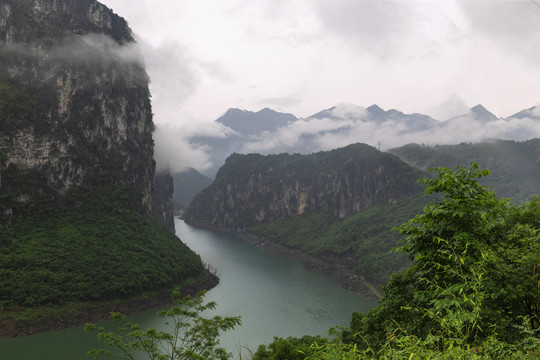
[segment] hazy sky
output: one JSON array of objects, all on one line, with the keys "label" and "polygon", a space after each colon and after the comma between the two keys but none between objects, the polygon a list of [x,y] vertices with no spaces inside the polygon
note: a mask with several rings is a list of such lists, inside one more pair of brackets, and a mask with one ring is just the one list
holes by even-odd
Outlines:
[{"label": "hazy sky", "polygon": [[188,119],[199,121],[214,120],[231,107],[255,111],[266,107],[304,117],[339,103],[351,103],[366,107],[375,103],[386,109],[395,108],[408,113],[421,112],[443,120],[479,103],[497,115],[505,117],[540,102],[540,1],[443,1],[276,0],[101,0],[105,4],[126,19],[140,41],[152,81],[152,89],[156,124],[184,122]]},{"label": "hazy sky", "polygon": [[140,44],[152,82],[151,87],[155,123],[163,130],[173,129],[155,137],[178,142],[184,158],[203,161],[204,149],[193,149],[186,140],[196,133],[219,134],[212,122],[232,107],[253,111],[267,107],[303,118],[340,103],[349,103],[366,107],[375,103],[387,110],[393,108],[409,113],[420,112],[441,120],[466,112],[468,108],[480,103],[498,116],[505,117],[540,103],[540,0],[518,1],[486,1],[285,0],[100,0],[128,21]]}]

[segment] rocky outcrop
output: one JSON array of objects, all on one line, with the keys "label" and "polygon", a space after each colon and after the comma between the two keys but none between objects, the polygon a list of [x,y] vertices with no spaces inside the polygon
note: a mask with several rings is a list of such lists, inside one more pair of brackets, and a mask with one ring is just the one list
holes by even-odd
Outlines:
[{"label": "rocky outcrop", "polygon": [[235,154],[228,158],[224,166],[219,170],[214,183],[195,197],[188,209],[185,216],[186,221],[205,226],[243,230],[252,225],[319,211],[331,211],[336,218],[344,218],[378,203],[392,203],[403,197],[418,193],[421,189],[417,182],[420,173],[393,156],[379,151],[372,147],[362,144],[354,144],[347,147],[327,152],[322,152],[309,155],[291,155],[285,154],[265,156],[255,154],[243,155]]},{"label": "rocky outcrop", "polygon": [[173,178],[169,171],[163,172],[156,172],[154,178],[152,198],[151,207],[152,205],[152,215],[155,219],[164,224],[173,232],[175,231],[174,218],[172,215],[174,213],[173,204],[173,199],[174,187]]},{"label": "rocky outcrop", "polygon": [[[142,59],[127,23],[105,6],[93,0],[4,0],[0,6],[0,130],[0,191],[17,185],[2,180],[2,175],[11,165],[22,171],[41,171],[47,183],[60,196],[81,185],[91,186],[103,183],[133,188],[139,195],[137,209],[143,213],[151,213],[154,177],[153,142],[152,136],[153,126],[147,76]],[[18,192],[17,201],[31,201],[32,195]],[[4,205],[4,215],[12,211]],[[172,222],[172,211],[166,221]]]}]

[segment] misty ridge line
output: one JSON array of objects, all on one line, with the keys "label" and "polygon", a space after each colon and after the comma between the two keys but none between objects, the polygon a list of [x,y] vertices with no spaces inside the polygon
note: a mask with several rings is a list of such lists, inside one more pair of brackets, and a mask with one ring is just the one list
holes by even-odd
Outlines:
[{"label": "misty ridge line", "polygon": [[[360,142],[375,146],[383,150],[412,143],[431,144],[454,144],[462,142],[480,142],[498,140],[525,140],[540,136],[540,107],[534,107],[528,110],[530,116],[515,118],[497,118],[484,121],[476,119],[473,112],[442,121],[420,114],[407,115],[393,109],[388,111],[383,119],[374,120],[367,108],[348,104],[340,104],[330,109],[306,118],[295,118],[286,124],[250,134],[245,134],[217,121],[200,126],[198,130],[187,134],[180,128],[168,125],[157,126],[154,135],[156,146],[155,152],[159,170],[181,171],[191,167],[202,171],[218,164],[210,160],[212,149],[209,145],[196,141],[197,137],[216,139],[234,139],[230,152],[267,154],[289,152],[309,153],[329,150]],[[0,53],[8,56],[37,58],[60,62],[73,62],[77,65],[92,67],[116,65],[119,72],[139,82],[149,82],[139,44],[135,42],[120,44],[107,35],[97,33],[80,36],[68,36],[48,47],[27,43],[17,43],[3,44],[0,48]],[[419,128],[414,126],[413,116],[421,116],[431,119],[432,123]]]},{"label": "misty ridge line", "polygon": [[136,42],[131,42],[124,44],[120,44],[108,35],[97,33],[78,36],[67,36],[60,40],[55,40],[54,44],[50,46],[43,46],[42,43],[7,43],[1,44],[0,50],[2,53],[21,56],[47,58],[51,60],[62,61],[73,61],[91,63],[102,63],[113,62],[129,64],[145,65],[139,46]]},{"label": "misty ridge line", "polygon": [[[221,165],[225,157],[232,153],[259,153],[264,155],[280,153],[300,153],[304,154],[335,149],[355,143],[365,143],[383,151],[412,143],[428,145],[448,145],[466,142],[475,143],[502,140],[522,141],[540,137],[540,106],[532,107],[507,118],[499,118],[480,105],[474,107],[464,114],[441,121],[422,114],[405,114],[393,109],[385,111],[375,105],[367,108],[348,104],[341,104],[306,118],[297,118],[290,114],[279,113],[265,108],[257,113],[233,108],[199,133],[183,134],[182,129],[170,125],[158,126],[153,134],[156,144],[156,158],[160,169],[168,168],[173,172],[182,172],[190,167],[202,171]],[[232,115],[246,116],[243,121],[262,124],[260,131],[242,131],[242,122],[237,120],[236,126]],[[283,125],[275,117],[288,115],[292,118]],[[221,149],[213,148],[211,143],[221,142]],[[223,152],[224,145],[229,154],[215,154],[219,151]],[[269,111],[274,117],[268,117]],[[265,117],[260,116],[264,111]]]},{"label": "misty ridge line", "polygon": [[45,46],[41,43],[5,43],[0,46],[0,56],[10,59],[10,62],[17,62],[21,64],[32,63],[39,64],[43,62],[80,67],[93,71],[114,68],[114,73],[139,85],[149,83],[150,80],[146,72],[146,65],[139,45],[135,42],[120,44],[108,35],[96,33],[79,36],[67,36],[59,40],[51,41],[51,46]]},{"label": "misty ridge line", "polygon": [[244,145],[242,151],[253,152],[269,150],[302,143],[307,140],[314,144],[312,151],[327,150],[348,145],[357,142],[362,142],[373,145],[379,141],[383,142],[383,149],[404,145],[411,142],[437,144],[448,144],[462,142],[474,142],[491,141],[495,139],[516,140],[525,140],[540,136],[540,112],[532,113],[530,118],[488,119],[477,118],[472,112],[443,121],[436,120],[431,118],[429,122],[425,121],[425,115],[417,114],[408,115],[392,110],[386,112],[385,117],[379,120],[375,119],[367,113],[365,108],[347,105],[336,107],[328,112],[327,116],[319,117],[314,116],[304,119],[300,119],[278,129],[272,134],[262,134],[254,137]]}]

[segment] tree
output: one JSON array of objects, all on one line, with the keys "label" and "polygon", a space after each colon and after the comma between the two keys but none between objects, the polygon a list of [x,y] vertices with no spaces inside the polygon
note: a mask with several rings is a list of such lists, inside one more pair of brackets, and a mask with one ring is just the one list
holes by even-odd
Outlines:
[{"label": "tree", "polygon": [[321,346],[327,343],[328,339],[318,336],[305,335],[300,338],[294,337],[287,337],[286,339],[279,337],[274,337],[274,341],[268,345],[260,345],[257,350],[253,355],[253,360],[303,360],[313,355],[314,351],[313,345]]},{"label": "tree", "polygon": [[528,336],[526,332],[516,331],[516,327],[526,323],[532,331],[538,331],[540,300],[540,291],[537,274],[540,267],[540,198],[532,198],[530,202],[513,208],[508,200],[499,198],[487,187],[477,184],[480,178],[489,175],[489,170],[480,170],[477,164],[472,164],[471,168],[458,167],[454,169],[442,168],[435,169],[436,177],[421,180],[427,185],[426,194],[436,194],[441,201],[433,202],[424,208],[424,212],[397,229],[405,238],[401,251],[405,251],[414,262],[406,271],[395,274],[384,289],[385,296],[381,299],[378,307],[366,314],[354,314],[351,323],[351,328],[343,333],[343,340],[357,343],[359,347],[381,349],[388,344],[388,335],[398,332],[426,341],[430,339],[432,345],[444,350],[449,344],[471,346],[493,338],[515,345]]},{"label": "tree", "polygon": [[92,350],[88,353],[97,360],[105,356],[123,359],[140,359],[143,355],[145,359],[158,360],[180,360],[184,359],[197,360],[217,359],[222,360],[231,358],[231,354],[219,345],[219,332],[230,330],[241,323],[240,316],[230,317],[215,316],[211,318],[206,318],[201,314],[208,310],[213,310],[218,305],[214,302],[203,303],[205,292],[201,291],[194,299],[189,296],[181,298],[178,292],[172,292],[175,299],[175,305],[171,310],[159,312],[158,316],[168,319],[165,323],[169,328],[169,332],[159,331],[153,328],[142,330],[139,325],[129,321],[120,313],[111,313],[111,318],[121,323],[116,332],[107,332],[105,328],[90,324],[85,325],[85,330],[91,332],[97,332],[97,338],[115,350]]}]

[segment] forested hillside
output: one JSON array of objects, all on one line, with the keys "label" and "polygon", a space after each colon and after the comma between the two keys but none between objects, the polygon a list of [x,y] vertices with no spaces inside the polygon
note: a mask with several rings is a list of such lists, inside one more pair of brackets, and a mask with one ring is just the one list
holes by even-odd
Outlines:
[{"label": "forested hillside", "polygon": [[397,156],[409,164],[422,170],[426,171],[431,168],[444,167],[468,166],[472,162],[478,163],[482,167],[490,169],[492,175],[480,180],[482,184],[487,185],[497,192],[499,196],[511,198],[516,203],[527,201],[531,195],[540,194],[540,139],[534,139],[521,142],[499,140],[488,143],[463,143],[456,145],[442,145],[428,146],[412,144],[389,150],[389,152]]},{"label": "forested hillside", "polygon": [[364,144],[354,144],[343,148],[308,155],[292,154],[267,155],[251,154],[246,155],[234,154],[227,159],[226,163],[219,171],[213,184],[195,197],[186,214],[186,220],[199,224],[216,227],[244,228],[258,224],[321,211],[329,211],[334,217],[342,219],[376,204],[391,204],[402,198],[413,196],[421,190],[416,180],[421,173],[404,163],[394,156],[380,152],[376,149]]},{"label": "forested hillside", "polygon": [[260,243],[278,243],[288,249],[300,250],[321,261],[306,261],[310,268],[329,273],[340,273],[340,281],[349,288],[356,288],[367,282],[377,286],[387,282],[391,274],[411,264],[403,255],[390,252],[403,237],[392,229],[422,211],[423,207],[434,198],[422,195],[417,179],[431,176],[428,170],[433,167],[467,165],[474,161],[493,169],[491,177],[482,177],[480,181],[496,190],[498,195],[511,198],[516,203],[525,201],[532,195],[540,193],[540,142],[536,139],[523,142],[499,141],[492,143],[451,145],[430,147],[412,144],[390,151],[418,170],[410,167],[369,146],[359,144],[336,150],[308,155],[232,155],[219,171],[214,184],[198,195],[188,210],[186,219],[197,225],[246,231],[258,237]]},{"label": "forested hillside", "polygon": [[191,168],[179,173],[172,174],[174,185],[174,195],[173,193],[174,209],[177,212],[183,212],[188,206],[196,195],[202,190],[211,184],[213,181],[193,168]]}]

